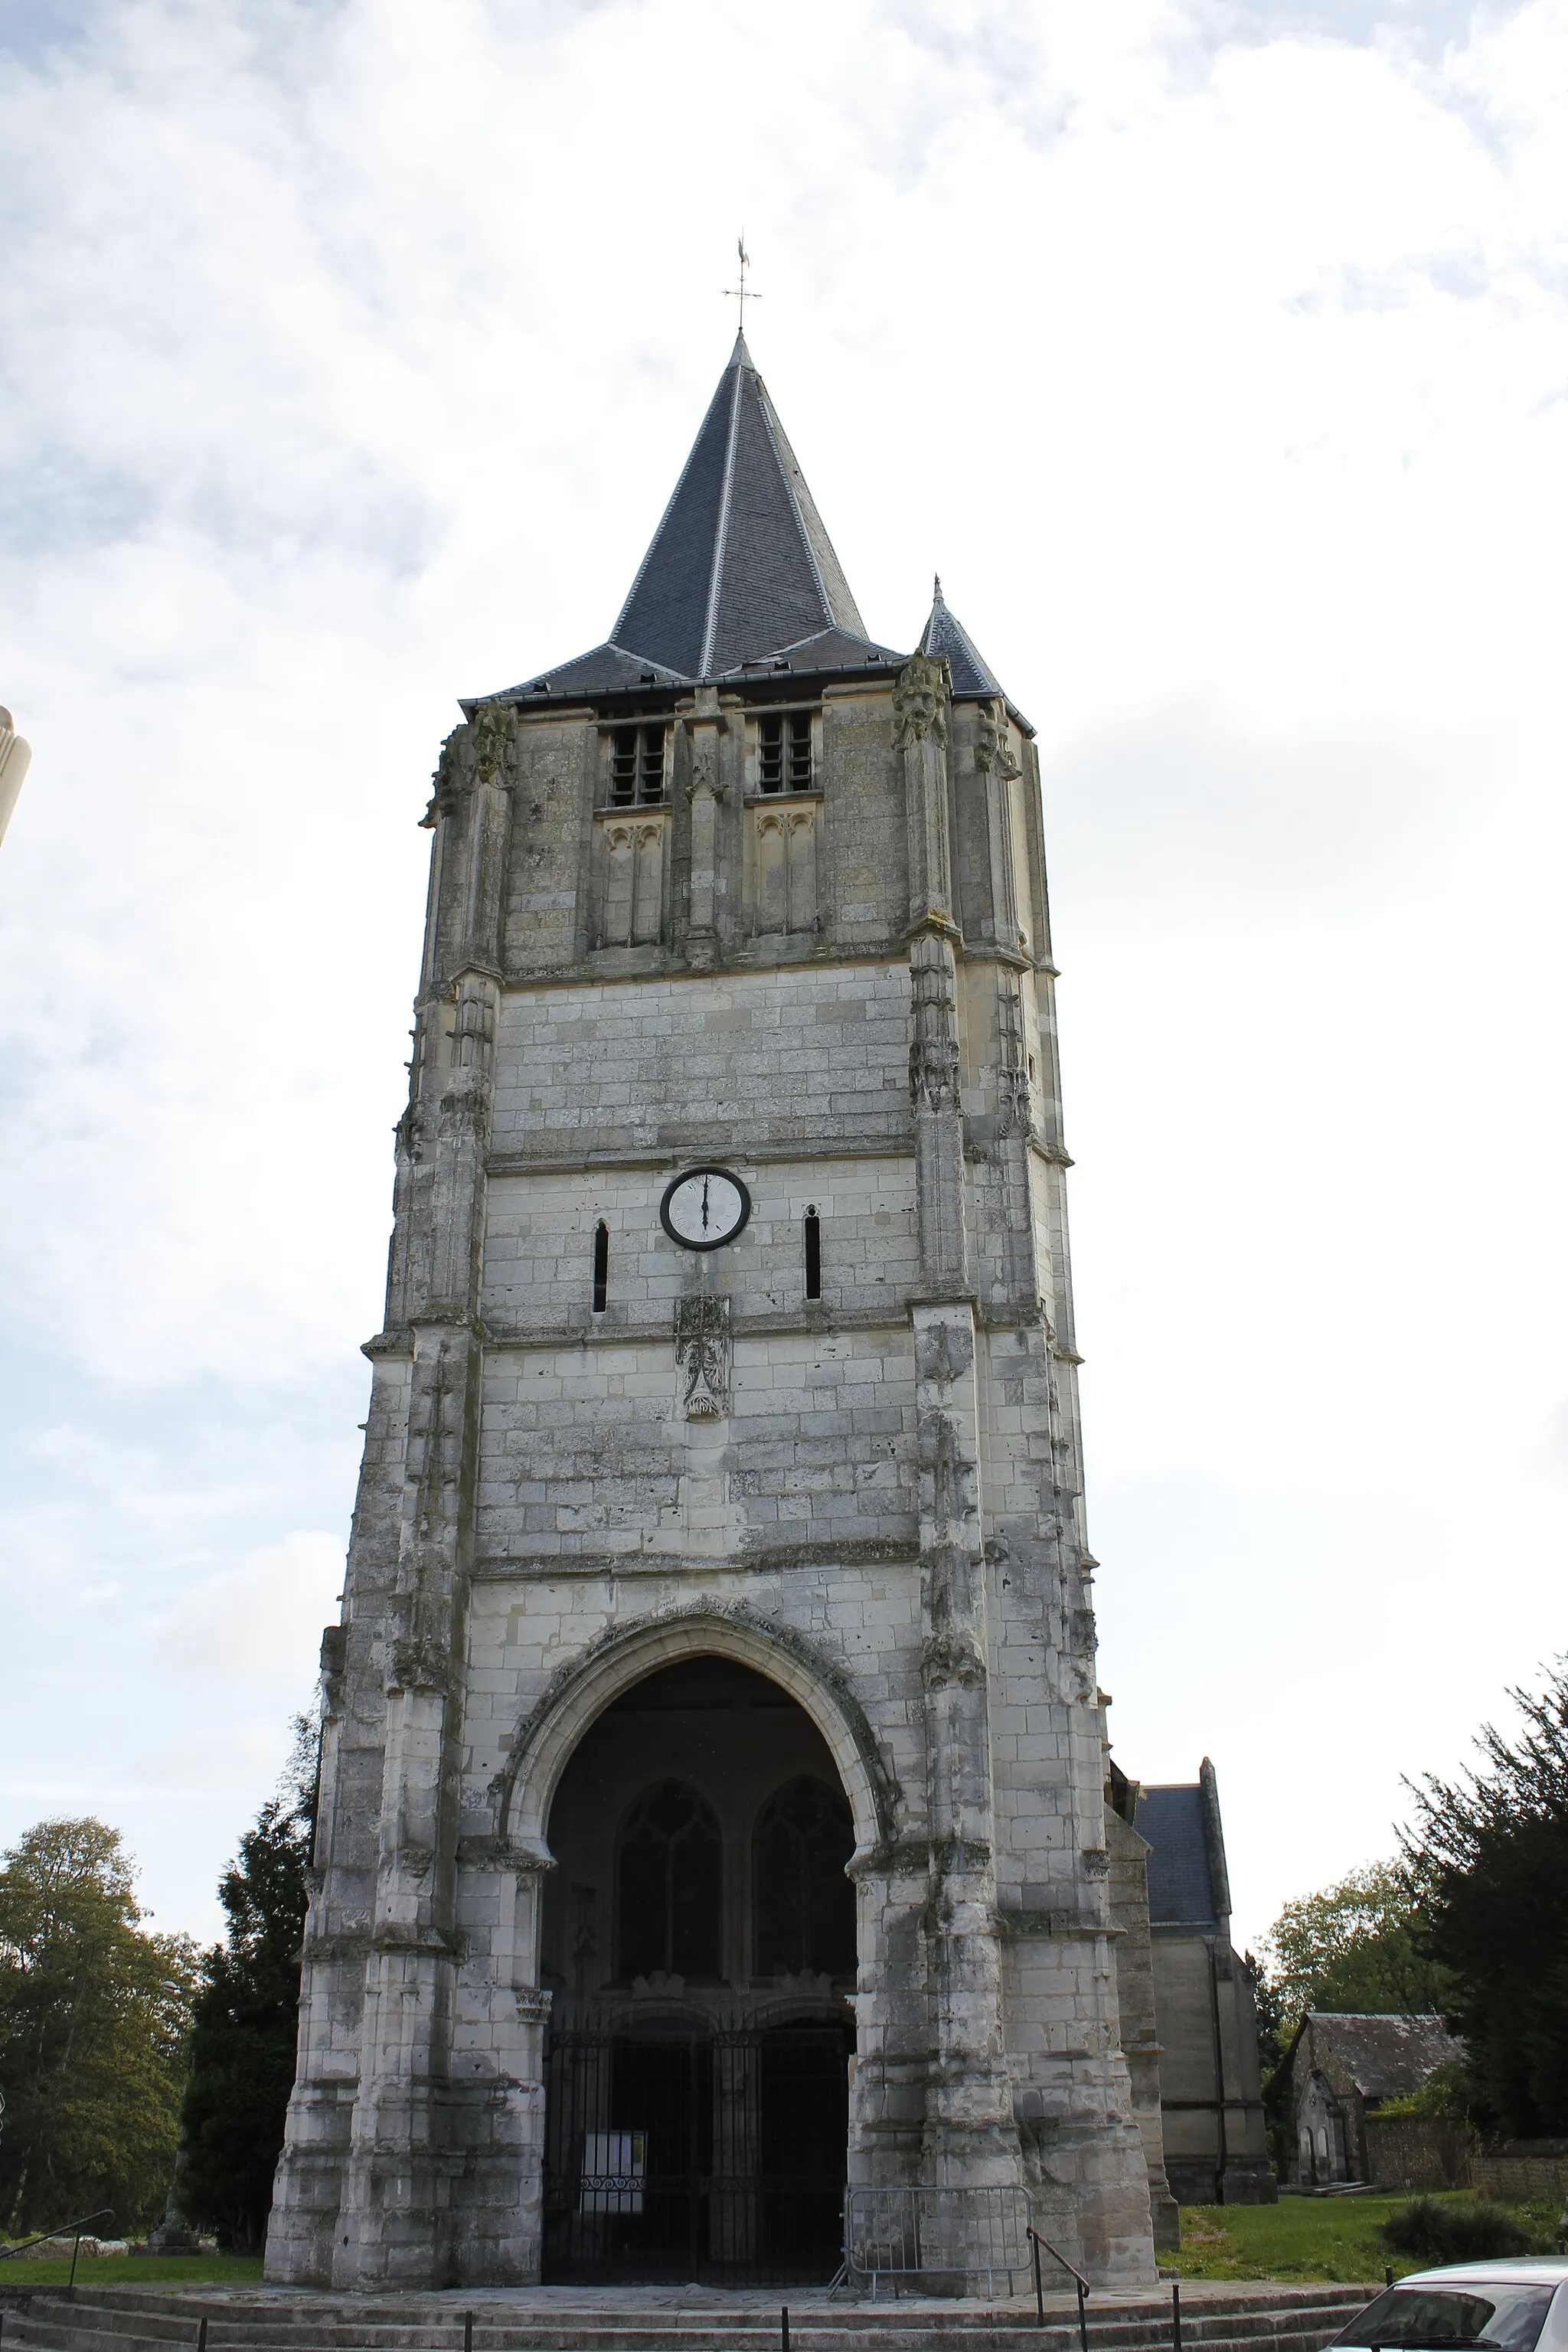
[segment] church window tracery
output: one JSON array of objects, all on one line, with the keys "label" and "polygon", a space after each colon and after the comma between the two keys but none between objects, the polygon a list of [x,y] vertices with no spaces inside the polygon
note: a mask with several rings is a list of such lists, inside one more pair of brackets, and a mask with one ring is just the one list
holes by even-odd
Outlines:
[{"label": "church window tracery", "polygon": [[717,1979],[721,1974],[722,1851],[720,1829],[712,1811],[697,1791],[679,1780],[667,1780],[648,1790],[635,1802],[622,1828],[618,1854],[618,1974],[622,1981],[663,1971],[698,1981]]},{"label": "church window tracery", "polygon": [[759,1816],[753,1843],[756,1972],[761,1975],[795,1975],[809,1970],[834,1978],[853,1975],[857,1962],[855,1889],[844,1872],[855,1846],[851,1815],[843,1797],[815,1778],[801,1775],[775,1791]]}]

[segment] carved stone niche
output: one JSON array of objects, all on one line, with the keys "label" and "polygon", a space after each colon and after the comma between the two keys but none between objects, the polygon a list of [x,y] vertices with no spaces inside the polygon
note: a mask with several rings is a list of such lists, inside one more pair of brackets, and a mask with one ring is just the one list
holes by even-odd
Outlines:
[{"label": "carved stone niche", "polygon": [[679,1299],[675,1311],[675,1351],[677,1365],[686,1378],[681,1407],[689,1419],[716,1419],[727,1415],[731,1406],[732,1361],[731,1302],[728,1297],[700,1294]]},{"label": "carved stone niche", "polygon": [[603,947],[624,947],[657,943],[662,936],[664,922],[666,810],[651,808],[600,813],[596,820],[595,877],[599,910],[598,940]]}]

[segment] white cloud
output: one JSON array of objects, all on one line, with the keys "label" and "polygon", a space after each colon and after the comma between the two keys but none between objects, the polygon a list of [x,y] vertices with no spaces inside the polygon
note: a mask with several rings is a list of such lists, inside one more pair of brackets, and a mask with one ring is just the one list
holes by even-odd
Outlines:
[{"label": "white cloud", "polygon": [[239,1568],[187,1589],[160,1630],[157,1646],[162,1656],[184,1674],[204,1676],[228,1686],[259,1684],[286,1688],[300,1682],[301,1665],[324,1623],[336,1621],[344,1561],[344,1543],[330,1534],[304,1530],[253,1552]]}]

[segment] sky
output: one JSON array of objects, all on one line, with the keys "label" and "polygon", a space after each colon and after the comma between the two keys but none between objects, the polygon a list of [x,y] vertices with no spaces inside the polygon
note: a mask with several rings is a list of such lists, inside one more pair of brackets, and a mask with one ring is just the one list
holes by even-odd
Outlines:
[{"label": "sky", "polygon": [[417,823],[457,699],[530,676],[605,636],[730,351],[736,231],[754,257],[748,336],[874,636],[912,645],[938,569],[951,604],[1040,736],[1056,940],[1101,1667],[1120,1764],[1151,1783],[1218,1770],[1240,1942],[1256,1943],[1283,1903],[1392,1850],[1407,1776],[1459,1769],[1475,1731],[1567,1645],[1568,1262],[1561,1034],[1568,434],[1568,0],[1477,8],[1454,0],[796,0],[784,9],[649,0],[1,0],[0,690],[35,758],[0,857],[0,1844],[45,1814],[92,1811],[124,1830],[159,1925],[216,1933],[216,1880],[280,1768],[338,1593],[382,1287],[428,844]]}]

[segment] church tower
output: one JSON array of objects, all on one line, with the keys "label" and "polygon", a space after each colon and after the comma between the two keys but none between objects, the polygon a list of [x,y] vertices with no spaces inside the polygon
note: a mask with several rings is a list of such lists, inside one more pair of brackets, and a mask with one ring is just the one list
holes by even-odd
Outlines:
[{"label": "church tower", "polygon": [[268,2279],[352,2287],[602,2278],[826,2279],[838,2261],[847,2184],[853,2246],[887,2245],[919,2208],[929,2269],[973,2277],[1024,2213],[1097,2282],[1152,2281],[1149,2180],[1120,2032],[1100,1700],[1085,1531],[1048,919],[1033,732],[938,593],[916,650],[871,640],[745,341],[739,341],[609,641],[576,659],[471,703],[440,753],[409,1105],[397,1130],[395,1223],[341,1622],[324,1635],[321,1796],[295,2085],[268,2243]]}]

